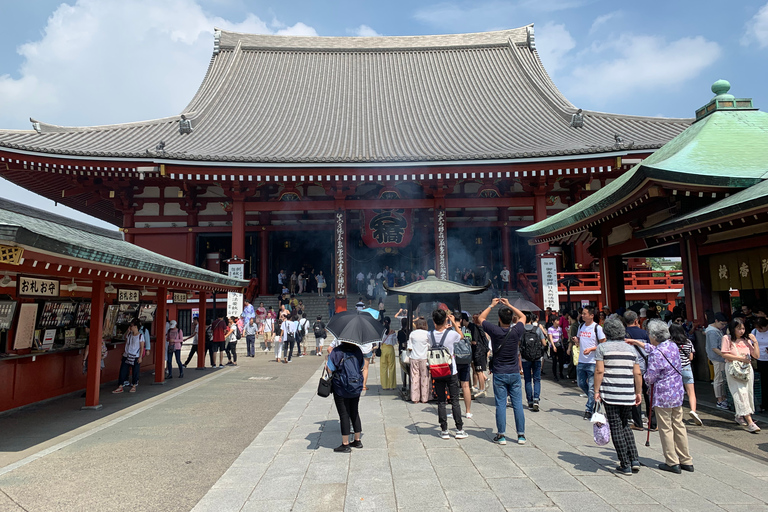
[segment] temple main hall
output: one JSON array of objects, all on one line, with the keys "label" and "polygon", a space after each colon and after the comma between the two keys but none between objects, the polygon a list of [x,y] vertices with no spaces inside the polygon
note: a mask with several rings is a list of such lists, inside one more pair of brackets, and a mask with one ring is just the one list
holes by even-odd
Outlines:
[{"label": "temple main hall", "polygon": [[[537,255],[549,249],[547,244],[531,246],[515,230],[554,215],[616,179],[689,126],[693,120],[632,116],[589,111],[569,102],[550,79],[537,53],[533,24],[516,29],[482,33],[399,37],[301,37],[246,34],[215,30],[210,66],[196,94],[178,116],[107,126],[66,127],[32,119],[31,130],[0,130],[0,175],[25,188],[119,227],[126,240],[186,263],[221,271],[229,258],[245,259],[245,277],[257,279],[259,295],[277,292],[277,271],[309,266],[324,272],[337,299],[347,296],[357,272],[387,265],[404,270],[436,269],[438,277],[450,278],[456,268],[479,267],[535,273]],[[576,239],[562,249],[561,270],[585,268],[594,260],[582,240]]]}]

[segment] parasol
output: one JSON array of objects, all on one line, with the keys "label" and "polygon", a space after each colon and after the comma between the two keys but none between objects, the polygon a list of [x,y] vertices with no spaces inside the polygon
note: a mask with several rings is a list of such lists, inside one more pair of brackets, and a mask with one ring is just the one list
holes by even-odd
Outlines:
[{"label": "parasol", "polygon": [[348,311],[335,314],[328,322],[326,329],[334,335],[337,340],[358,345],[362,345],[381,342],[384,331],[384,326],[372,316],[368,313],[353,311]]},{"label": "parasol", "polygon": [[542,310],[535,304],[525,299],[521,298],[517,298],[510,304],[521,311],[528,312],[538,312]]}]

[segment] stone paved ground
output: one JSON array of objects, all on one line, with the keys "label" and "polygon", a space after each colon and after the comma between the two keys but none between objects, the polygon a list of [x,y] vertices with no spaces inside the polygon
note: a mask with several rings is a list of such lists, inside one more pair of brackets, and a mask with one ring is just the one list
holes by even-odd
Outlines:
[{"label": "stone paved ground", "polygon": [[[236,511],[303,510],[319,511],[412,510],[490,511],[505,510],[589,511],[612,510],[714,510],[745,511],[768,510],[768,465],[694,437],[689,439],[696,472],[673,475],[653,469],[662,460],[658,434],[651,434],[651,447],[645,447],[645,434],[636,433],[641,462],[648,466],[630,477],[615,474],[616,457],[611,445],[597,448],[591,438],[591,424],[581,418],[584,400],[575,389],[543,381],[542,412],[526,412],[528,442],[524,447],[512,442],[502,447],[491,442],[496,427],[491,397],[472,404],[473,418],[465,421],[468,440],[439,439],[435,405],[406,403],[393,393],[379,390],[378,365],[373,366],[369,380],[370,390],[361,400],[364,449],[338,455],[331,450],[340,443],[338,418],[331,398],[321,399],[315,393],[319,370],[282,408],[194,508],[196,512],[229,510]],[[507,421],[512,424],[511,409]]]}]

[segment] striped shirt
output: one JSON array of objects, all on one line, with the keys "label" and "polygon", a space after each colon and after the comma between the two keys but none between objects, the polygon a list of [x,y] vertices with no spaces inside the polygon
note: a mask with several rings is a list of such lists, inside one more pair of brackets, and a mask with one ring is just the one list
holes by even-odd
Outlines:
[{"label": "striped shirt", "polygon": [[638,356],[632,345],[627,344],[623,341],[608,341],[599,345],[595,353],[595,360],[604,362],[604,374],[600,391],[603,401],[607,404],[632,406],[635,402],[634,365],[638,363]]}]

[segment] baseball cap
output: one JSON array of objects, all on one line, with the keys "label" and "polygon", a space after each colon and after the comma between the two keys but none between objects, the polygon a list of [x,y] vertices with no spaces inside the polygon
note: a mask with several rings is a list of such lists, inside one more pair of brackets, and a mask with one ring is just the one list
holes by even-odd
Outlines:
[{"label": "baseball cap", "polygon": [[641,308],[639,313],[639,317],[643,318],[647,317],[647,312],[646,308]]}]

